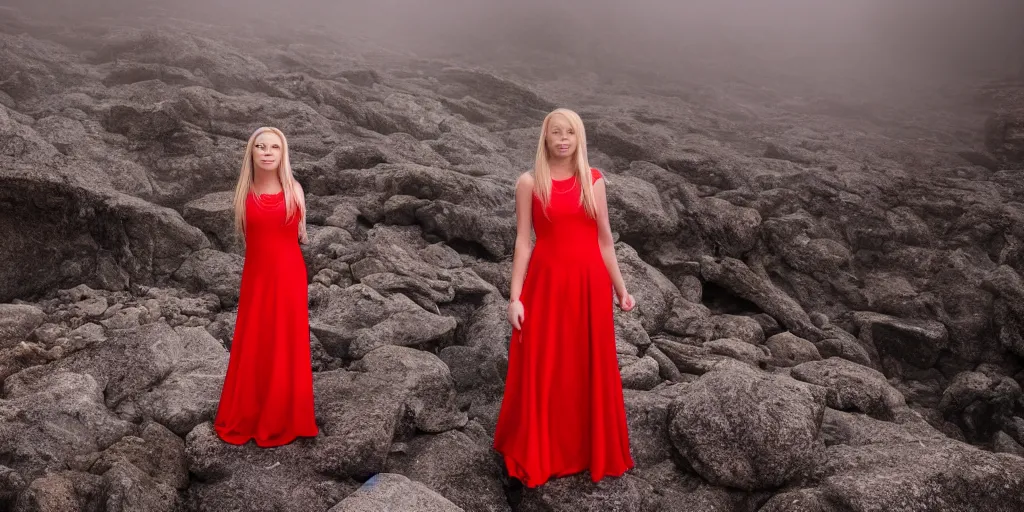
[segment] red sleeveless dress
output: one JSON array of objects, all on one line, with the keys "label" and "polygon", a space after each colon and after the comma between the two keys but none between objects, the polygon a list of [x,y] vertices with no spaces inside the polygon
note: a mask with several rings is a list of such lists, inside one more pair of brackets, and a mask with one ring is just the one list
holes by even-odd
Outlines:
[{"label": "red sleeveless dress", "polygon": [[283,190],[277,194],[257,196],[251,193],[246,202],[245,260],[242,273],[236,323],[225,380],[214,424],[215,430],[221,439],[232,444],[243,444],[252,439],[262,448],[284,445],[301,436],[315,437],[319,432],[315,422],[308,313],[307,274],[302,253],[298,243],[298,214],[287,223]]},{"label": "red sleeveless dress", "polygon": [[[512,330],[505,390],[495,433],[494,448],[503,455],[509,473],[528,487],[537,487],[552,478],[588,470],[595,483],[605,476],[619,476],[633,467],[615,341],[612,283],[599,248],[597,221],[588,217],[579,200],[580,188],[575,178],[553,181],[550,205],[545,217],[539,198],[534,194],[532,216],[536,237],[520,299],[525,309],[522,330]],[[600,171],[593,169],[593,181],[601,179]]]}]

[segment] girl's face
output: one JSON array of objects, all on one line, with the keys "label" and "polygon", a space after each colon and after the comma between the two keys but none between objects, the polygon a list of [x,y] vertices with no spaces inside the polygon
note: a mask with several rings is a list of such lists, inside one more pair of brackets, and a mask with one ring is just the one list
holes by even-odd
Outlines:
[{"label": "girl's face", "polygon": [[254,143],[252,156],[254,166],[260,170],[273,172],[277,170],[282,161],[283,151],[283,144],[280,138],[274,132],[262,132],[256,139]]},{"label": "girl's face", "polygon": [[547,149],[549,154],[552,158],[559,159],[567,158],[573,155],[577,147],[577,136],[571,125],[566,117],[562,115],[554,115],[549,121],[548,127],[545,136]]}]

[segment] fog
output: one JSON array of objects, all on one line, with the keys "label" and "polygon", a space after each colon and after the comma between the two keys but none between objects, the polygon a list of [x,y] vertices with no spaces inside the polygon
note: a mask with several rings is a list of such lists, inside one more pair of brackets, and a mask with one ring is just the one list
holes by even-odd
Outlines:
[{"label": "fog", "polygon": [[869,81],[874,77],[916,77],[927,81],[1024,77],[1024,0],[619,0],[565,0],[556,2],[535,0],[292,0],[284,3],[267,0],[178,0],[173,2],[146,0],[0,0],[0,5],[16,6],[33,15],[47,14],[71,21],[142,11],[168,16],[229,24],[245,24],[272,33],[280,27],[297,28],[310,24],[365,38],[427,57],[460,56],[480,61],[508,59],[540,59],[546,54],[609,70],[624,70],[640,66],[663,73],[685,75],[697,61],[725,68],[757,65],[808,78],[824,73]]}]

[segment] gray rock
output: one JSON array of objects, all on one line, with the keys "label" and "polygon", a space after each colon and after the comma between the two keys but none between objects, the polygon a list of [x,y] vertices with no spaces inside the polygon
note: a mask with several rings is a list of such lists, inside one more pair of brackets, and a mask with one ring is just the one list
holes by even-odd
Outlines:
[{"label": "gray rock", "polygon": [[335,506],[330,508],[329,512],[386,512],[392,510],[413,510],[427,512],[460,512],[464,510],[421,483],[396,474],[381,473],[371,478],[359,488]]},{"label": "gray rock", "polygon": [[626,474],[620,477],[608,477],[596,483],[591,482],[585,475],[576,475],[551,481],[535,489],[524,490],[523,499],[517,510],[528,512],[561,512],[565,511],[594,512],[600,511],[629,512],[641,512],[665,510],[663,504],[650,483],[630,474]]},{"label": "gray rock", "polygon": [[673,444],[700,475],[713,484],[748,490],[770,489],[798,480],[814,467],[823,447],[820,431],[825,399],[824,393],[816,393],[788,378],[759,374],[754,370],[730,370],[711,371],[688,386],[674,407],[670,422],[670,436]]},{"label": "gray rock", "polygon": [[822,357],[817,348],[814,344],[789,332],[783,332],[772,336],[767,339],[765,344],[771,353],[772,357],[772,364],[776,366],[783,367],[795,366],[805,362],[820,360]]},{"label": "gray rock", "polygon": [[855,410],[883,420],[895,420],[898,413],[907,408],[904,397],[886,381],[884,375],[877,371],[836,357],[832,357],[822,361],[811,361],[795,366],[791,373],[793,378],[827,388],[826,403],[830,408],[846,411]]},{"label": "gray rock", "polygon": [[0,349],[7,348],[26,340],[45,320],[45,313],[40,309],[34,306],[19,304],[0,304]]},{"label": "gray rock", "polygon": [[497,462],[491,447],[491,438],[477,425],[465,431],[453,430],[436,435],[418,436],[407,443],[403,451],[389,456],[387,472],[401,474],[439,494],[463,510],[487,512],[502,512],[511,510],[501,484],[502,468]]}]

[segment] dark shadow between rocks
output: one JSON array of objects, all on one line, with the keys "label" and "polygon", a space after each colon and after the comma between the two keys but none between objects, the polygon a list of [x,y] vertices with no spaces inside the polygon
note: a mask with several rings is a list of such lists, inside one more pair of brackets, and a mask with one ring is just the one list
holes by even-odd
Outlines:
[{"label": "dark shadow between rocks", "polygon": [[757,305],[750,301],[732,294],[729,290],[714,283],[709,281],[703,282],[702,303],[707,307],[715,314],[747,315],[752,314],[764,313]]}]

